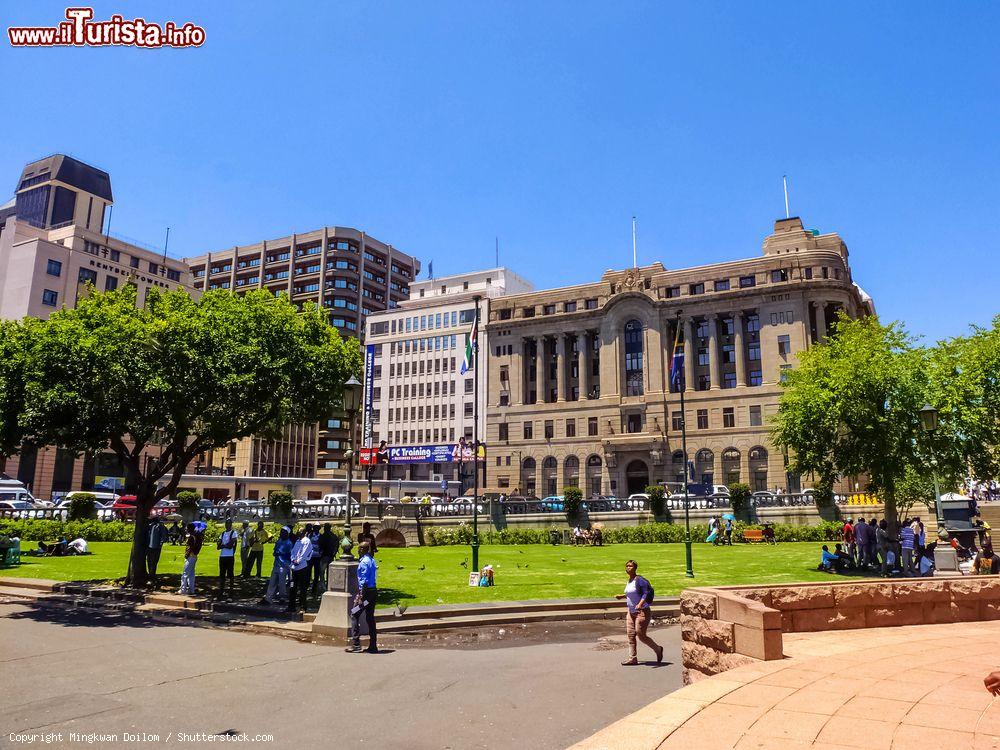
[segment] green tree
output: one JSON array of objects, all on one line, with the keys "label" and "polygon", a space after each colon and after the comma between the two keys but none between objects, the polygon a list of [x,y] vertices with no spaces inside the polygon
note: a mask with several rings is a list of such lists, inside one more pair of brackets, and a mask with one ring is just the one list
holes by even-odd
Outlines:
[{"label": "green tree", "polygon": [[27,318],[22,321],[0,320],[0,471],[5,470],[7,458],[18,452],[25,436],[22,424],[22,415],[25,409],[25,382],[24,371],[26,344],[30,339],[36,320]]},{"label": "green tree", "polygon": [[727,486],[730,492],[730,501],[733,514],[739,519],[745,520],[749,517],[750,503],[752,492],[750,486],[744,483],[735,482]]},{"label": "green tree", "polygon": [[972,334],[940,342],[933,350],[929,360],[931,387],[930,404],[939,410],[939,427],[933,436],[933,450],[943,487],[953,489],[970,467],[975,477],[984,478],[1000,477],[1000,316],[996,316],[990,328],[973,327]]},{"label": "green tree", "polygon": [[926,434],[921,427],[919,412],[931,393],[927,371],[928,351],[918,347],[898,322],[883,326],[874,316],[852,321],[842,314],[827,341],[800,354],[800,364],[787,375],[771,435],[777,444],[790,449],[791,470],[801,473],[815,472],[827,482],[839,475],[867,474],[872,489],[884,499],[887,520],[895,527],[897,487],[909,468],[928,463],[930,450]]},{"label": "green tree", "polygon": [[[343,381],[361,372],[361,352],[355,339],[343,340],[313,304],[299,311],[284,295],[277,298],[262,289],[240,297],[225,291],[209,292],[194,300],[183,291],[161,293],[153,288],[140,308],[134,286],[128,285],[114,292],[89,294],[76,308],[57,311],[49,319],[32,324],[31,337],[22,337],[25,395],[19,423],[28,444],[60,445],[81,454],[111,448],[126,468],[126,487],[138,496],[130,579],[135,586],[145,583],[145,532],[150,510],[158,500],[173,495],[187,465],[198,453],[246,436],[276,437],[287,423],[316,421],[327,416],[341,399]],[[147,448],[160,454],[143,461]],[[8,404],[0,404],[0,413],[8,414]]]}]

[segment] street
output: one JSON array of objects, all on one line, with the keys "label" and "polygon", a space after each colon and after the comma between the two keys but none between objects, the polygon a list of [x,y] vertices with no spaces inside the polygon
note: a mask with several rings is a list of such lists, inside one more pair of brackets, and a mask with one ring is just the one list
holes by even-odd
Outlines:
[{"label": "street", "polygon": [[[28,739],[11,734],[63,733],[51,746],[124,746],[134,740],[174,744],[196,734],[271,734],[274,747],[372,746],[382,748],[564,748],[680,686],[679,629],[672,626],[650,631],[666,647],[665,665],[624,668],[618,664],[625,656],[624,637],[615,624],[532,626],[519,645],[500,645],[494,637],[482,647],[436,638],[421,647],[419,639],[385,641],[381,655],[350,655],[339,648],[253,634],[150,622],[141,618],[80,610],[63,611],[8,602],[0,604],[0,677],[6,693],[0,719],[3,747],[21,746]],[[85,735],[117,735],[109,737],[70,738],[71,731]]]}]

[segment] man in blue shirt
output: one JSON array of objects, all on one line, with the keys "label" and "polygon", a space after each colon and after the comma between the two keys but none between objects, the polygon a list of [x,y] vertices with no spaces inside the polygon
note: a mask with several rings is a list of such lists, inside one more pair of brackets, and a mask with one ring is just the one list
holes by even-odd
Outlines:
[{"label": "man in blue shirt", "polygon": [[367,623],[369,636],[368,653],[378,653],[375,617],[375,609],[377,594],[376,580],[377,570],[376,562],[372,556],[370,543],[366,541],[359,545],[360,564],[357,570],[358,592],[352,605],[351,614],[351,628],[353,640],[345,651],[358,654],[361,650],[360,627],[360,619],[363,613]]},{"label": "man in blue shirt", "polygon": [[290,540],[290,530],[289,526],[283,526],[280,531],[278,539],[275,543],[273,552],[274,562],[266,593],[260,603],[265,604],[273,604],[275,595],[282,599],[286,598],[286,587],[291,561],[292,544]]}]

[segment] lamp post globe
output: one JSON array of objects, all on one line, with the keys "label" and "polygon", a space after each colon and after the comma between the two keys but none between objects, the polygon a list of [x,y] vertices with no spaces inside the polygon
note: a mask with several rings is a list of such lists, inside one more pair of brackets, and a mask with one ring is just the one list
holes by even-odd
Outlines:
[{"label": "lamp post globe", "polygon": [[353,542],[351,535],[352,528],[351,523],[352,489],[353,479],[353,465],[356,453],[354,449],[355,435],[355,421],[360,402],[362,385],[353,375],[343,384],[343,406],[349,422],[349,442],[350,448],[344,453],[347,461],[347,491],[344,530],[343,537],[340,544],[342,560],[353,560],[352,550]]},{"label": "lamp post globe", "polygon": [[922,427],[925,432],[934,432],[938,426],[938,410],[926,403],[919,413]]}]

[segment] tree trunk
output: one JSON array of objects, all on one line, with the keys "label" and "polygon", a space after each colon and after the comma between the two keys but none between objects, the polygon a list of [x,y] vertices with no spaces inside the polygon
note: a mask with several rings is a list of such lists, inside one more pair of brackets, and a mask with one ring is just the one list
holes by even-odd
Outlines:
[{"label": "tree trunk", "polygon": [[886,483],[884,488],[885,506],[884,510],[888,533],[891,539],[896,536],[898,528],[898,517],[895,494],[895,486],[891,483]]},{"label": "tree trunk", "polygon": [[138,495],[135,515],[133,541],[128,572],[125,585],[138,588],[144,587],[148,581],[148,572],[146,566],[148,539],[148,521],[151,509],[155,502],[154,493],[148,489],[145,483],[141,483],[139,487],[142,494]]}]

